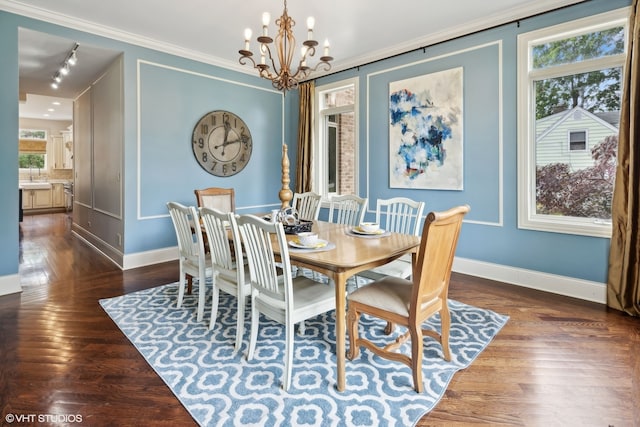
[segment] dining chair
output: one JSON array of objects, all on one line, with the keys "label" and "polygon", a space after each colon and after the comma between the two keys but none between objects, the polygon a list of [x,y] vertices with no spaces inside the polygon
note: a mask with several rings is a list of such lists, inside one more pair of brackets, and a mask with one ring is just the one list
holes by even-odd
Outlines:
[{"label": "dining chair", "polygon": [[[444,360],[451,360],[449,344],[450,315],[447,303],[447,297],[452,265],[463,218],[469,210],[469,206],[463,205],[441,212],[430,212],[424,223],[415,271],[412,280],[389,276],[354,291],[347,297],[348,305],[347,321],[349,337],[349,350],[347,356],[351,361],[358,356],[362,345],[380,357],[403,363],[412,369],[414,389],[421,394],[424,388],[422,378],[423,338],[428,335],[441,343]],[[407,328],[406,332],[399,337],[391,336],[388,344],[380,345],[359,336],[359,318],[363,313],[387,321],[386,333],[391,334],[394,325],[401,325]],[[441,327],[439,332],[428,329],[422,329],[422,324],[436,313],[440,313]],[[395,351],[410,339],[411,343],[411,356]]]},{"label": "dining chair", "polygon": [[367,198],[362,198],[356,195],[335,195],[330,198],[330,205],[328,221],[334,223],[356,226],[363,221],[368,200]]},{"label": "dining chair", "polygon": [[203,189],[198,189],[194,190],[196,197],[198,207],[205,207],[213,209],[217,209],[223,212],[235,212],[235,193],[233,188],[228,188],[210,187]]},{"label": "dining chair", "polygon": [[[316,221],[318,220],[321,207],[321,195],[314,192],[304,192],[302,193],[295,193],[292,202],[292,207],[295,208],[298,213],[299,219],[310,221]],[[311,272],[315,280],[319,277],[319,273],[315,272]],[[298,268],[294,267],[293,266],[294,276],[298,274]],[[304,330],[304,323],[302,323],[298,326]]]},{"label": "dining chair", "polygon": [[200,224],[198,212],[194,206],[186,206],[176,202],[168,202],[167,205],[176,233],[179,252],[179,289],[177,305],[179,308],[182,304],[184,295],[185,280],[187,275],[198,278],[198,298],[197,321],[201,321],[204,313],[206,286],[206,278],[211,275],[211,261],[205,257],[204,241]]},{"label": "dining chair", "polygon": [[[253,215],[241,215],[237,220],[248,260],[251,280],[251,332],[247,359],[252,360],[255,351],[261,314],[285,326],[285,354],[282,384],[285,391],[289,389],[291,383],[294,343],[294,325],[298,323],[335,309],[335,291],[334,286],[314,281],[304,276],[296,277],[292,276],[287,240],[282,223],[271,223]],[[280,254],[277,258],[273,249],[274,244],[278,245]]]},{"label": "dining chair", "polygon": [[[376,209],[376,221],[380,226],[384,230],[397,233],[417,235],[419,234],[422,217],[425,206],[424,202],[418,201],[403,197],[397,197],[388,199],[378,199]],[[378,280],[386,276],[395,276],[405,278],[409,278],[412,273],[412,258],[411,254],[406,254],[401,257],[385,265],[358,273],[358,277],[361,277],[373,280]]]},{"label": "dining chair", "polygon": [[237,301],[237,312],[235,350],[241,349],[244,332],[245,304],[251,290],[250,279],[248,265],[244,263],[241,240],[234,212],[223,212],[219,210],[201,207],[199,211],[205,230],[208,242],[212,268],[212,281],[213,289],[211,315],[209,329],[213,328],[216,322],[219,299],[219,290],[235,296]]},{"label": "dining chair", "polygon": [[302,193],[295,193],[292,202],[292,207],[295,208],[298,213],[299,218],[304,220],[313,221],[318,220],[321,204],[321,197],[319,194],[312,192],[306,192]]}]

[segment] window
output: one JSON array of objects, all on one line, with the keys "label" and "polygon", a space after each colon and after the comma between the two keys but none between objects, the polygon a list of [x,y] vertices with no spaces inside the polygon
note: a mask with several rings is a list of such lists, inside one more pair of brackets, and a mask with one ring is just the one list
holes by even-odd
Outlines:
[{"label": "window", "polygon": [[582,151],[587,149],[587,144],[586,131],[569,131],[569,151]]},{"label": "window", "polygon": [[358,194],[357,171],[357,103],[357,79],[351,79],[346,81],[316,87],[315,130],[315,142],[313,152],[316,167],[313,171],[313,190],[322,195],[325,201],[333,194]]},{"label": "window", "polygon": [[628,8],[594,16],[523,34],[518,39],[518,227],[527,229],[605,237],[611,235],[611,205],[615,173],[623,68],[626,56]]},{"label": "window", "polygon": [[19,168],[24,169],[28,169],[32,168],[39,169],[45,169],[46,161],[46,154],[39,153],[29,153],[31,154],[19,153]]},{"label": "window", "polygon": [[29,172],[31,177],[34,172],[39,174],[47,169],[47,131],[36,129],[19,129],[19,155],[18,159],[20,172]]}]

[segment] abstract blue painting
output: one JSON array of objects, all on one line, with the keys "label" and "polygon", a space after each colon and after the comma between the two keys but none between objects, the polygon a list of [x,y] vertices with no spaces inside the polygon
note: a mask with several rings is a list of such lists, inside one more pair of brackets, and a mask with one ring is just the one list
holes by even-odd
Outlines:
[{"label": "abstract blue painting", "polygon": [[389,83],[390,130],[390,188],[436,189],[443,190],[463,190],[463,69],[460,67]]}]

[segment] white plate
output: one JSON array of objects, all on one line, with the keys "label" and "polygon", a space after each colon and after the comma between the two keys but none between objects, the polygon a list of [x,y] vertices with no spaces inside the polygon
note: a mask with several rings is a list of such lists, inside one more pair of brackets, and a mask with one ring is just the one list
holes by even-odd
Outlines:
[{"label": "white plate", "polygon": [[380,235],[385,233],[385,229],[379,229],[373,232],[368,232],[364,230],[359,227],[354,227],[350,230],[355,234],[368,235]]},{"label": "white plate", "polygon": [[308,249],[319,249],[325,247],[328,243],[328,241],[322,239],[318,239],[317,243],[313,245],[309,246],[303,245],[296,240],[291,240],[288,242],[290,246],[295,247],[293,248]]}]

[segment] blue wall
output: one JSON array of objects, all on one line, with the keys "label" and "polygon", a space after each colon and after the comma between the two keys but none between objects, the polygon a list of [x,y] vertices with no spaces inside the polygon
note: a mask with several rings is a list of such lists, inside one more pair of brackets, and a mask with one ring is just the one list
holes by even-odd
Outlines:
[{"label": "blue wall", "polygon": [[[602,283],[606,282],[608,259],[609,239],[517,229],[517,198],[516,59],[518,34],[629,5],[629,0],[595,0],[512,24],[503,26],[399,56],[319,79],[315,84],[322,85],[358,76],[360,89],[360,192],[369,198],[369,219],[374,217],[376,199],[403,196],[425,201],[427,211],[445,209],[458,204],[469,204],[472,208],[465,221],[456,255],[463,258]],[[458,67],[463,67],[464,173],[464,190],[456,191],[390,188],[388,171],[389,157],[389,83]]]},{"label": "blue wall", "polygon": [[[373,215],[376,199],[402,195],[426,201],[427,210],[441,210],[457,204],[468,203],[473,207],[464,225],[457,256],[464,258],[598,282],[606,282],[609,239],[603,239],[517,229],[516,158],[516,41],[519,33],[630,5],[628,0],[594,0],[555,12],[479,33],[368,65],[322,78],[315,84],[320,85],[353,77],[360,78],[360,194],[370,198],[369,217]],[[164,205],[169,199],[194,204],[193,188],[219,186],[235,188],[239,213],[265,211],[279,204],[277,196],[280,186],[280,149],[282,142],[288,142],[291,164],[292,190],[295,178],[298,95],[294,92],[284,96],[272,90],[268,83],[255,77],[117,41],[4,12],[0,12],[0,154],[0,192],[4,201],[0,206],[0,277],[16,274],[18,270],[17,130],[18,120],[17,31],[20,26],[94,45],[124,52],[125,255],[175,246],[175,237]],[[388,87],[391,82],[461,66],[464,71],[464,187],[463,191],[403,190],[389,188],[388,167]],[[241,173],[229,178],[217,178],[203,171],[193,158],[190,142],[193,127],[202,114],[215,109],[229,110],[243,118],[250,128],[255,143],[251,161]]]},{"label": "blue wall", "polygon": [[0,205],[0,277],[17,274],[18,270],[18,196],[18,174],[16,161],[18,154],[17,138],[18,132],[18,68],[17,64],[18,50],[18,39],[17,32],[11,22],[11,17],[0,12],[0,51],[3,59],[0,63],[0,194],[2,201]]},{"label": "blue wall", "polygon": [[[79,43],[124,52],[124,225],[124,251],[126,255],[176,246],[175,234],[166,210],[166,201],[173,200],[195,205],[194,189],[214,186],[236,188],[236,206],[240,212],[266,211],[279,205],[281,150],[283,141],[290,142],[289,152],[295,165],[295,138],[285,133],[292,127],[286,123],[287,99],[266,81],[253,75],[241,73],[29,18],[0,11],[0,51],[2,55],[0,87],[0,184],[3,202],[0,206],[0,278],[16,274],[18,270],[18,202],[17,144],[18,122],[18,28],[22,27],[74,40]],[[193,128],[200,117],[212,110],[229,110],[240,116],[249,126],[254,144],[251,160],[244,170],[232,177],[220,178],[209,174],[200,167],[193,157],[191,138]]]}]

